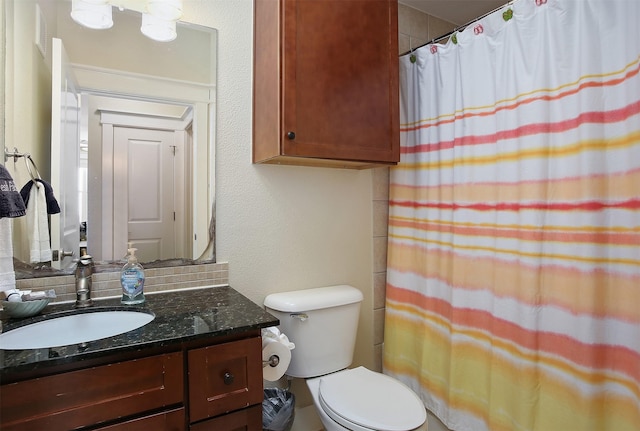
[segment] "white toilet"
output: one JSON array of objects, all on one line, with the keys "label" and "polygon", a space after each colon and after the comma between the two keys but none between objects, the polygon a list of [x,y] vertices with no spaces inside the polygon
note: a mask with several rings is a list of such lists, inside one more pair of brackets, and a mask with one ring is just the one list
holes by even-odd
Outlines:
[{"label": "white toilet", "polygon": [[305,379],[313,397],[315,405],[326,431],[427,431],[426,410],[418,396],[406,385],[388,376],[364,368],[346,369],[352,363],[362,292],[351,286],[341,285],[272,294],[266,297],[264,303],[266,309],[280,320],[280,329],[295,345],[286,375]]}]

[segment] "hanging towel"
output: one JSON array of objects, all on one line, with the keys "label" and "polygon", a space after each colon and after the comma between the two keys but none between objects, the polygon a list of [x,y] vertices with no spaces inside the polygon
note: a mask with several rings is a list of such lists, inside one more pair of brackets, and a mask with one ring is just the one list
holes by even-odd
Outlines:
[{"label": "hanging towel", "polygon": [[[11,218],[25,215],[25,204],[21,196],[18,192],[17,188],[8,170],[2,165],[0,165],[0,218],[9,217]],[[10,240],[8,244],[12,244]]]},{"label": "hanging towel", "polygon": [[30,196],[30,192],[35,182],[44,185],[46,202],[47,214],[56,214],[60,213],[60,208],[58,203],[54,195],[53,189],[50,184],[41,179],[37,178],[35,180],[31,181],[24,185],[20,192],[25,205],[28,207]]},{"label": "hanging towel", "polygon": [[12,225],[13,221],[6,217],[4,218],[0,218],[0,291],[6,292],[16,287],[14,267],[13,266],[13,254],[12,231]]},{"label": "hanging towel", "polygon": [[50,245],[46,198],[45,193],[45,187],[32,187],[29,196],[29,202],[26,213],[27,233],[30,249],[30,262],[33,263],[47,262],[52,260],[52,253]]}]

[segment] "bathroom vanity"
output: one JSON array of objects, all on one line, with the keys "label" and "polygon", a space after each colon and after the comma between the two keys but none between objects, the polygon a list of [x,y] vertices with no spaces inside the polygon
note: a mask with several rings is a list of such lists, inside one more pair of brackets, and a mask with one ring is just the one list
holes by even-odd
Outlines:
[{"label": "bathroom vanity", "polygon": [[[135,330],[113,337],[75,345],[27,350],[0,350],[0,426],[4,431],[25,430],[142,430],[191,431],[262,430],[262,379],[261,328],[277,325],[279,321],[260,307],[231,288],[223,286],[168,293],[148,294],[146,304],[140,305],[156,314],[153,321]],[[2,320],[4,332],[18,325],[70,311],[72,304],[48,305],[44,315],[22,320]],[[119,299],[95,300],[94,309],[119,308]]]}]

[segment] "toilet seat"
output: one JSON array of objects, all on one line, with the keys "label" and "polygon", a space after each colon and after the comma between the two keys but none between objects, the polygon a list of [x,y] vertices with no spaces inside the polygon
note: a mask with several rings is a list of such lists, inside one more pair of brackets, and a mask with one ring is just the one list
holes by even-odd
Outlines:
[{"label": "toilet seat", "polygon": [[334,421],[347,428],[354,431],[408,431],[420,427],[426,420],[426,411],[424,405],[414,392],[402,383],[388,376],[371,371],[363,367],[353,369],[331,374],[321,378],[319,384],[319,399],[321,407]]}]

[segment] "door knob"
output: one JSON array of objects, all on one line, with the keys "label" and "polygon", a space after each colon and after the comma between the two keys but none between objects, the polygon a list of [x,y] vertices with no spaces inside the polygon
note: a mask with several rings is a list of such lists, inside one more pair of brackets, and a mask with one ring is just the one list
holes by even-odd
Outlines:
[{"label": "door knob", "polygon": [[71,251],[67,251],[60,249],[62,250],[53,250],[52,253],[52,260],[55,261],[62,260],[66,257],[73,257],[75,252]]}]

